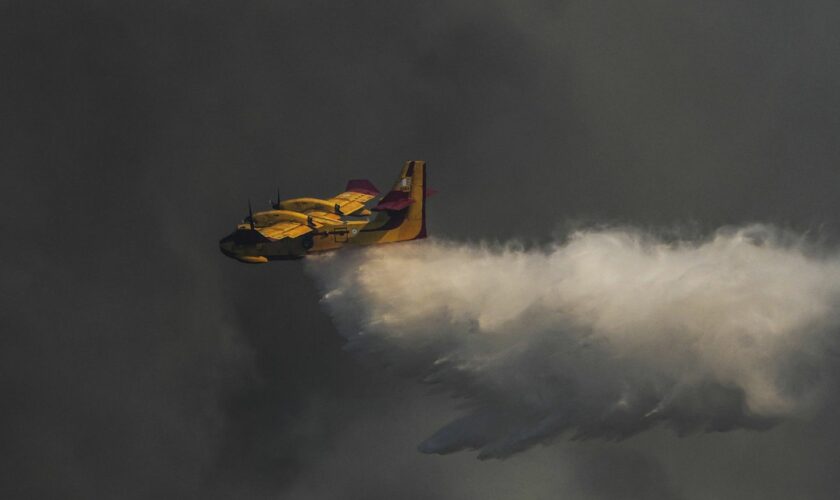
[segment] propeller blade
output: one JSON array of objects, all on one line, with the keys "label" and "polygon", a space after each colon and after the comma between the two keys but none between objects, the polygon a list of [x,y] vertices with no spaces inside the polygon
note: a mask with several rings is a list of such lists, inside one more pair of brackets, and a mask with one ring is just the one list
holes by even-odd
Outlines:
[{"label": "propeller blade", "polygon": [[251,230],[255,230],[255,224],[250,200],[249,198],[248,203],[249,218],[250,226]]},{"label": "propeller blade", "polygon": [[346,223],[346,216],[341,209],[339,204],[337,202],[334,206],[334,213],[339,216],[341,221],[345,223]]}]

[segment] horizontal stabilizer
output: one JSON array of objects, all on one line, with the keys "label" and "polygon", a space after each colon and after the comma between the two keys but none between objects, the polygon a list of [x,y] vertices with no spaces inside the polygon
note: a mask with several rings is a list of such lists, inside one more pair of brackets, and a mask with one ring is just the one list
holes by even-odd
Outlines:
[{"label": "horizontal stabilizer", "polygon": [[348,181],[345,191],[352,192],[367,194],[371,196],[377,196],[380,192],[369,180],[363,179],[355,179]]},{"label": "horizontal stabilizer", "polygon": [[378,211],[386,210],[395,211],[403,210],[415,202],[415,200],[410,197],[408,192],[400,191],[391,191],[371,210]]}]

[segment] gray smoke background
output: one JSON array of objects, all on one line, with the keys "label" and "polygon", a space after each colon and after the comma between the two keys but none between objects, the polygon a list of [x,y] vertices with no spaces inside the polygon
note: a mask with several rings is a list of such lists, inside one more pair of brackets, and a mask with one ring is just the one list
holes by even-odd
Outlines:
[{"label": "gray smoke background", "polygon": [[[833,283],[840,225],[840,96],[840,4],[827,1],[472,1],[432,2],[7,0],[0,2],[0,229],[0,498],[331,498],[808,499],[836,499],[840,475]],[[283,196],[332,196],[351,178],[368,178],[383,189],[406,159],[427,159],[430,185],[441,192],[429,202],[429,242],[311,262],[249,267],[222,257],[216,243],[244,215],[249,197],[261,209],[279,186]],[[416,323],[394,295],[436,292],[451,303]],[[390,263],[403,262],[424,287],[396,287],[347,286],[361,278],[377,280]],[[521,275],[536,283],[504,295]],[[376,298],[349,311],[358,293]],[[468,275],[481,265],[494,266],[474,280]],[[596,261],[612,274],[587,271]],[[402,316],[380,314],[387,304]]]},{"label": "gray smoke background", "polygon": [[768,227],[754,226],[719,232],[705,242],[665,242],[643,233],[626,229],[578,231],[564,243],[530,251],[514,245],[492,246],[433,241],[309,259],[309,270],[323,282],[324,299],[347,341],[346,348],[421,377],[466,400],[467,414],[440,429],[419,446],[424,453],[447,453],[464,449],[480,449],[479,458],[504,458],[568,431],[573,439],[624,439],[662,422],[681,435],[700,430],[766,429],[783,419],[808,417],[837,387],[833,380],[840,313],[840,259],[808,255],[801,241]]}]

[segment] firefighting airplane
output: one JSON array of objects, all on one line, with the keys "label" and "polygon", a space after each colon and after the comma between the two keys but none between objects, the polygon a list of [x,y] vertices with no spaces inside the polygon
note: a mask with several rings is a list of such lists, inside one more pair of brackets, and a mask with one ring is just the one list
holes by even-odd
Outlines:
[{"label": "firefighting airplane", "polygon": [[404,164],[400,176],[392,189],[372,209],[366,209],[365,204],[378,196],[379,192],[369,180],[350,180],[344,192],[326,200],[306,197],[283,200],[272,204],[273,210],[253,213],[249,204],[249,215],[233,232],[220,241],[220,249],[225,255],[246,263],[263,263],[273,260],[299,259],[308,254],[338,249],[345,246],[371,245],[426,238],[425,200],[427,196],[425,161],[409,161]]}]

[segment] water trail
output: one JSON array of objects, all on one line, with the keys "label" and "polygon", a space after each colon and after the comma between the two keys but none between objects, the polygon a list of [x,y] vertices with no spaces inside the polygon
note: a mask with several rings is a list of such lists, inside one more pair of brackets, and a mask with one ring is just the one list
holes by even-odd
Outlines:
[{"label": "water trail", "polygon": [[525,249],[517,245],[468,244],[437,240],[377,247],[319,257],[306,265],[324,289],[323,301],[351,350],[364,358],[381,361],[408,375],[437,385],[463,401],[466,412],[420,444],[421,452],[439,453],[478,448],[480,458],[504,457],[564,433],[572,438],[622,439],[661,423],[680,433],[767,428],[784,419],[808,416],[831,391],[840,302],[840,257],[820,255],[798,238],[770,227],[758,225],[720,231],[700,241],[666,241],[634,229],[585,230],[547,248]]}]

